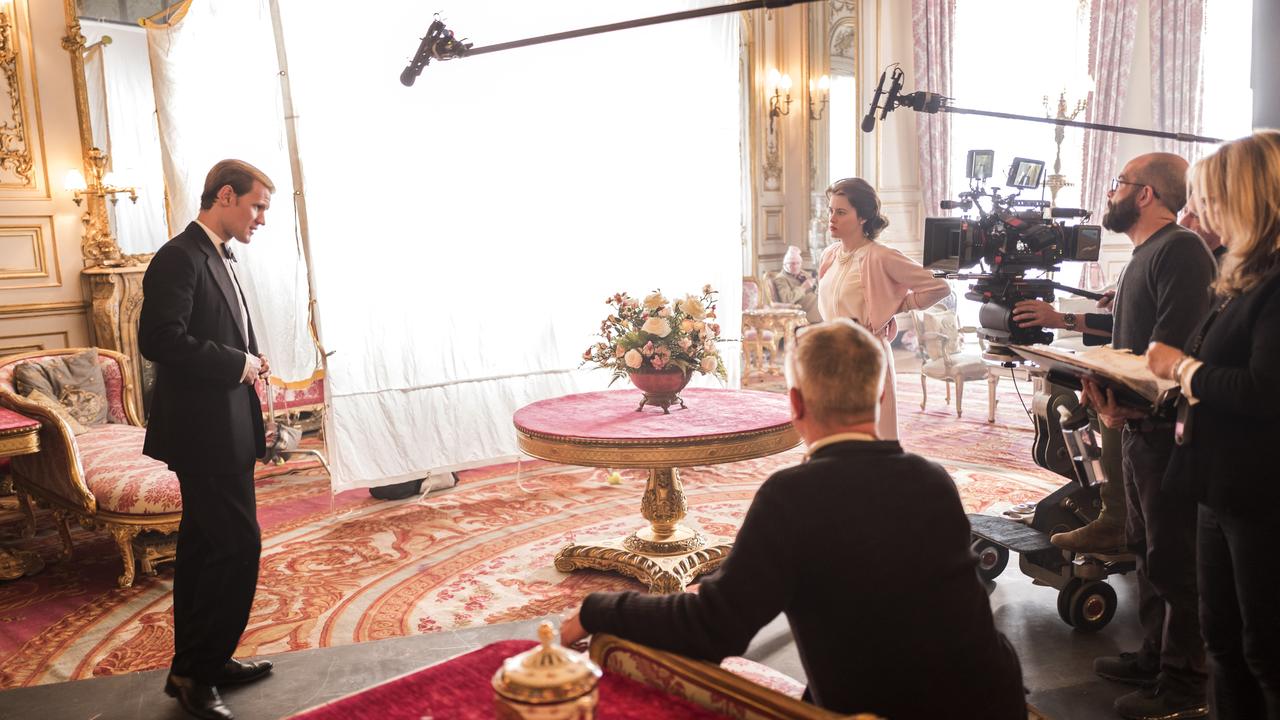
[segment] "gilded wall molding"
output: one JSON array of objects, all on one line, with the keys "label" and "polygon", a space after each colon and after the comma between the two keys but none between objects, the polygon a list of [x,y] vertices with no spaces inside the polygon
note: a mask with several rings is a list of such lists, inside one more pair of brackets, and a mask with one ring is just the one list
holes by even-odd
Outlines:
[{"label": "gilded wall molding", "polygon": [[41,118],[34,56],[31,46],[30,20],[25,0],[0,1],[0,73],[4,76],[0,89],[0,196],[6,199],[29,198],[48,199],[48,186],[43,166]]},{"label": "gilded wall molding", "polygon": [[[34,186],[33,160],[25,122],[25,111],[19,63],[20,50],[16,29],[12,26],[16,13],[15,9],[0,7],[0,69],[3,73],[9,98],[8,115],[0,124],[0,179],[0,186],[25,188]],[[9,174],[16,176],[16,181],[10,179]]]},{"label": "gilded wall molding", "polygon": [[[61,266],[53,217],[44,215],[0,215],[0,290],[11,290],[53,288],[62,286]],[[13,264],[15,251],[21,259],[17,264]]]},{"label": "gilded wall molding", "polygon": [[0,356],[6,356],[28,352],[43,351],[70,347],[69,331],[61,331],[26,333],[7,335],[0,335]]},{"label": "gilded wall molding", "polygon": [[0,319],[52,316],[73,315],[83,314],[87,312],[88,306],[84,301],[78,301],[0,305]]}]

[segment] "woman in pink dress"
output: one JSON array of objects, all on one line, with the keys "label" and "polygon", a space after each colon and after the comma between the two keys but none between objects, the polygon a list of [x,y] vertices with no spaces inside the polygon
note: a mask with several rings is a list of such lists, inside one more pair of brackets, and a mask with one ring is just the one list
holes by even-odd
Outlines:
[{"label": "woman in pink dress", "polygon": [[884,398],[877,428],[880,439],[898,439],[893,355],[889,345],[897,331],[894,315],[905,310],[927,308],[950,294],[950,285],[898,251],[874,240],[888,225],[888,219],[881,214],[881,203],[874,189],[861,178],[846,178],[833,183],[826,191],[829,202],[829,231],[837,241],[824,250],[819,263],[818,306],[824,320],[848,316],[882,339],[887,357]]}]

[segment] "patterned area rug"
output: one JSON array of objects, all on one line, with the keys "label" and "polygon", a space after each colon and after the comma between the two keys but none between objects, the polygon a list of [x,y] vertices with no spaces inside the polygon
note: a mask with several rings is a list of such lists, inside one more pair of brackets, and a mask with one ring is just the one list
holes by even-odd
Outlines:
[{"label": "patterned area rug", "polygon": [[[577,539],[622,536],[642,525],[638,510],[645,477],[638,471],[624,471],[621,485],[608,485],[606,471],[533,461],[466,471],[454,489],[401,502],[377,501],[361,490],[330,497],[326,477],[314,468],[285,468],[286,474],[262,473],[257,483],[264,540],[260,583],[250,622],[237,655],[261,655],[532,618],[568,610],[590,591],[642,587],[627,578],[594,572],[558,573],[551,564],[558,548]],[[115,588],[120,558],[105,534],[75,530],[75,554],[70,561],[54,562],[59,542],[46,518],[36,539],[25,543],[52,563],[39,575],[0,585],[0,689],[165,667],[172,651],[171,567],[161,566],[158,577],[140,576],[134,588]],[[941,462],[952,473],[968,511],[994,513],[1020,502],[1037,501],[1061,482],[1030,463],[1030,424],[986,423],[985,392],[960,422],[942,401],[922,414],[910,407],[907,384],[914,384],[918,409],[918,377],[910,376],[900,383],[904,445]],[[682,470],[690,511],[686,521],[716,539],[731,540],[757,487],[770,472],[801,460],[799,449],[755,461]],[[0,540],[15,540],[20,528],[9,497],[0,502]]]}]

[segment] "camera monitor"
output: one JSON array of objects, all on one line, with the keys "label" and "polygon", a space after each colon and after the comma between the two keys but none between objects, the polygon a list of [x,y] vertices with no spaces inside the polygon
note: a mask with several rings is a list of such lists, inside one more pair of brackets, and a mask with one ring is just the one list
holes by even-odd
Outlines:
[{"label": "camera monitor", "polygon": [[1025,158],[1015,157],[1011,165],[1006,185],[1012,187],[1023,189],[1033,189],[1040,186],[1045,162]]},{"label": "camera monitor", "polygon": [[967,155],[966,170],[966,177],[970,179],[984,180],[992,177],[993,173],[995,154],[993,150],[969,150]]},{"label": "camera monitor", "polygon": [[925,219],[925,227],[923,247],[923,264],[926,268],[956,273],[961,268],[970,266],[979,259],[975,251],[973,227],[970,220],[963,218],[939,217]]}]

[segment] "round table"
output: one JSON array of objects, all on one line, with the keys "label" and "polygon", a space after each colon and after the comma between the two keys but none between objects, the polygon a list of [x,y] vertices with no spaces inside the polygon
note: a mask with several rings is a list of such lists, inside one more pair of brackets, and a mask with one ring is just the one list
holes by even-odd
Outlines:
[{"label": "round table", "polygon": [[791,423],[787,395],[745,390],[693,388],[680,393],[688,407],[665,414],[657,408],[636,409],[638,390],[618,390],[568,395],[532,403],[518,410],[513,418],[521,450],[534,457],[560,463],[605,468],[641,468],[650,470],[640,512],[649,525],[624,538],[583,545],[571,544],[558,552],[554,566],[563,573],[582,568],[619,572],[646,582],[653,593],[681,591],[693,578],[719,567],[731,548],[730,544],[709,546],[702,534],[680,524],[688,509],[676,468],[732,462],[766,456],[797,446],[801,440]]}]

